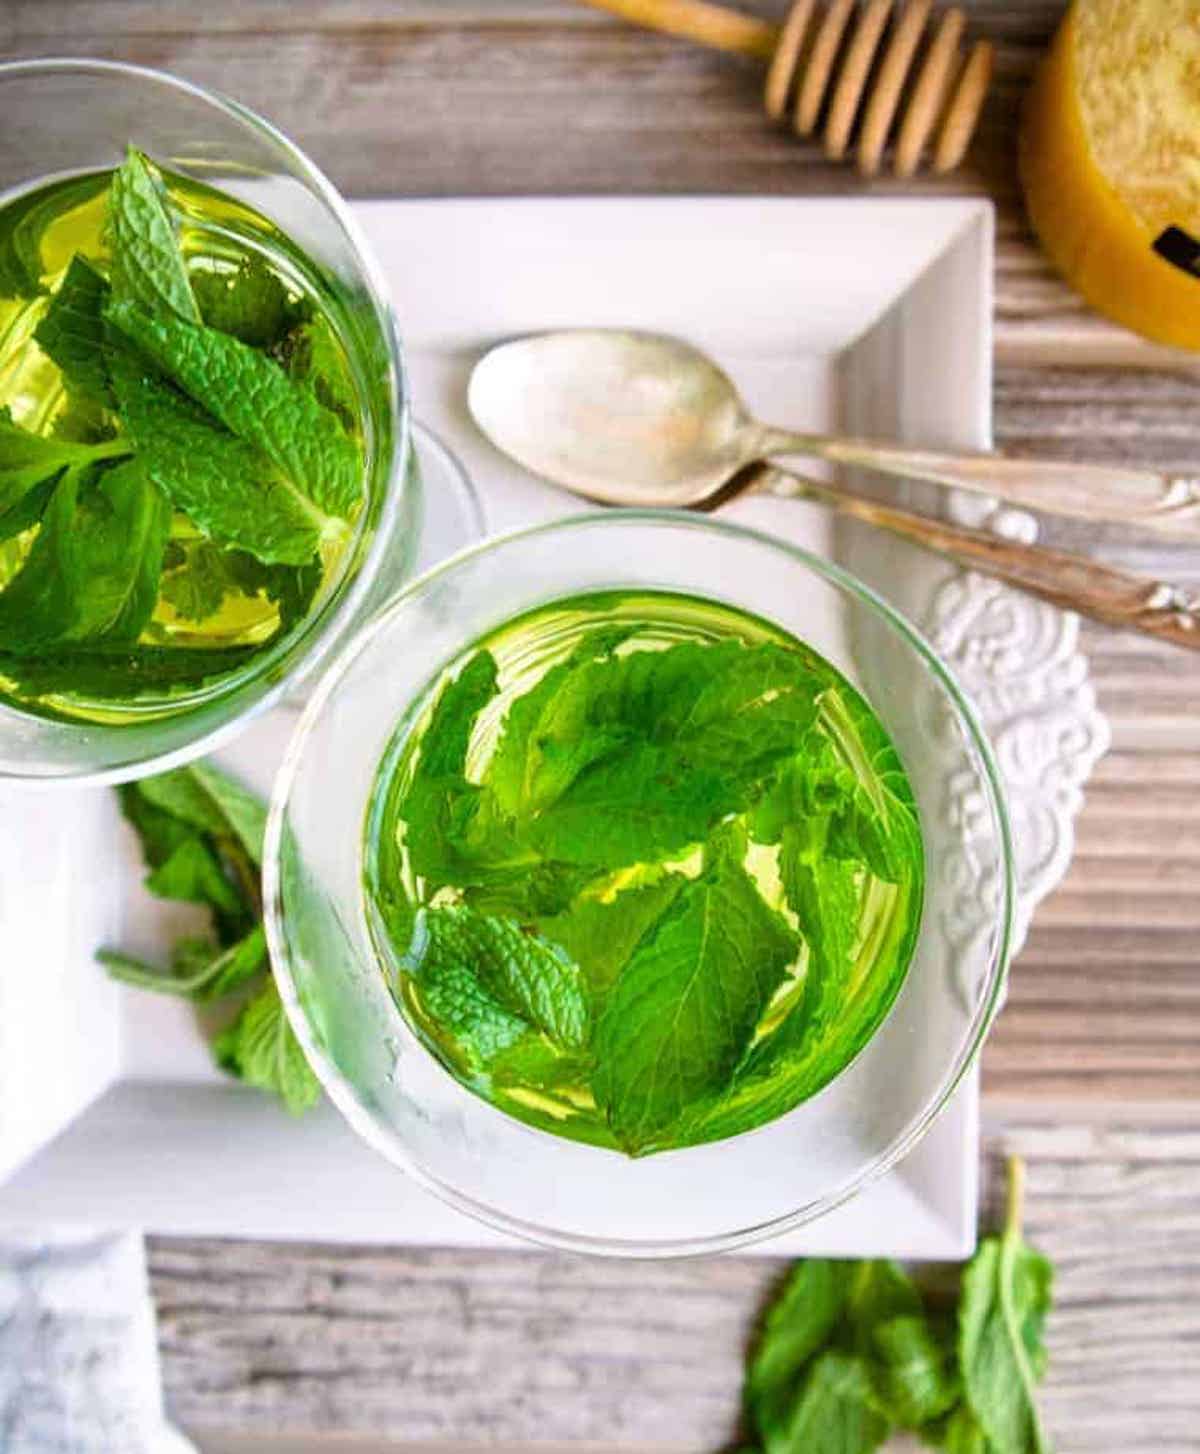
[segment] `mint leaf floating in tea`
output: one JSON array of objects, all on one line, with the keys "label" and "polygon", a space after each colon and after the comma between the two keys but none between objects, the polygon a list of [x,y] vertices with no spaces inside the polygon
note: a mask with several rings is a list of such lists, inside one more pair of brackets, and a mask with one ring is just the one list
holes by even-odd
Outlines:
[{"label": "mint leaf floating in tea", "polygon": [[138,835],[148,868],[147,889],[163,897],[203,905],[212,915],[212,935],[189,935],[176,942],[162,967],[116,949],[101,949],[97,957],[114,979],[133,987],[222,1008],[227,1024],[213,1042],[214,1057],[223,1068],[252,1085],[279,1095],[291,1111],[304,1110],[319,1097],[318,1085],[287,1022],[272,980],[262,920],[261,866],[266,810],[260,799],[209,762],[202,762],[119,788],[123,813]]},{"label": "mint leaf floating in tea", "polygon": [[[10,290],[19,305],[0,347],[0,696],[44,716],[121,725],[153,709],[161,715],[186,711],[267,660],[338,580],[362,509],[365,486],[363,412],[339,320],[342,304],[300,249],[244,203],[163,169],[132,146],[116,171],[48,183],[0,209],[0,252],[31,282]],[[41,247],[53,227],[79,249],[71,258]],[[286,367],[303,337],[308,377],[295,378]]]},{"label": "mint leaf floating in tea", "polygon": [[193,325],[167,313],[157,316],[131,303],[113,301],[105,318],[151,360],[172,382],[236,436],[263,453],[290,487],[326,515],[349,519],[362,498],[363,459],[359,445],[347,434],[339,418],[320,404],[311,392],[295,384],[275,361],[220,330]]},{"label": "mint leaf floating in tea", "polygon": [[136,304],[154,313],[167,312],[193,323],[199,323],[200,316],[179,243],[176,224],[161,181],[143,153],[130,146],[124,164],[113,173],[109,199],[108,222],[111,257],[111,279],[114,297],[118,302]]},{"label": "mint leaf floating in tea", "polygon": [[214,268],[190,272],[190,283],[204,323],[210,327],[226,333],[257,349],[270,349],[280,343],[289,329],[296,324],[300,309],[276,274],[258,256],[243,258],[235,269]]},{"label": "mint leaf floating in tea", "polygon": [[510,921],[462,906],[422,910],[418,916],[410,956],[419,989],[431,988],[450,974],[471,976],[484,994],[510,1014],[545,1034],[551,1042],[565,1049],[581,1049],[588,1036],[588,1008],[577,967],[556,947]]},{"label": "mint leaf floating in tea", "polygon": [[266,563],[304,565],[317,554],[323,540],[325,518],[275,473],[265,458],[251,446],[233,436],[167,384],[151,374],[132,355],[122,354],[112,360],[112,379],[128,431],[151,474],[177,510],[182,511],[214,541],[246,551]]},{"label": "mint leaf floating in tea", "polygon": [[720,843],[698,878],[681,889],[670,908],[633,952],[607,1000],[596,1030],[594,1089],[619,1145],[638,1154],[668,1144],[690,1111],[727,1088],[768,1004],[798,952],[798,941],[782,917],[764,903],[734,850]]},{"label": "mint leaf floating in tea", "polygon": [[0,640],[10,652],[32,653],[62,642],[135,641],[153,612],[169,522],[169,508],[139,460],[131,460],[104,471],[70,469],[65,472],[48,503],[38,534],[22,564],[0,596]]},{"label": "mint leaf floating in tea", "polygon": [[53,481],[68,467],[78,468],[131,453],[130,445],[120,440],[93,445],[39,436],[15,424],[7,406],[0,406],[0,512],[12,509],[32,490]]},{"label": "mint leaf floating in tea", "polygon": [[327,320],[318,316],[310,319],[292,329],[274,351],[290,376],[308,385],[320,403],[332,411],[349,427],[354,427],[358,406],[333,334]]},{"label": "mint leaf floating in tea", "polygon": [[[665,594],[604,593],[558,601],[496,630],[463,654],[411,709],[383,761],[369,817],[366,859],[369,919],[397,1001],[423,1043],[475,1092],[540,1129],[637,1155],[689,1146],[752,1128],[790,1109],[840,1071],[881,1022],[903,981],[921,910],[922,852],[911,793],[882,775],[901,770],[880,723],[836,670],[795,639],[730,608]],[[586,1034],[569,1037],[536,1007],[567,1004]]]},{"label": "mint leaf floating in tea", "polygon": [[108,282],[87,259],[76,253],[34,336],[39,346],[58,367],[68,390],[111,407],[114,403],[105,360],[106,344],[104,313],[110,291]]}]

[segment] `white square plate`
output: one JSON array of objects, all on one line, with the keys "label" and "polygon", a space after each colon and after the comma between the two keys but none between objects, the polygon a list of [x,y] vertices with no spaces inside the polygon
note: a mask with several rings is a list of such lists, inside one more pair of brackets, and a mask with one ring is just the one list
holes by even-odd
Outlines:
[{"label": "white square plate", "polygon": [[[457,452],[476,482],[491,532],[572,512],[579,505],[500,459],[472,428],[463,401],[469,367],[487,345],[514,334],[567,325],[636,326],[686,335],[718,356],[763,418],[798,428],[838,427],[934,445],[986,447],[990,442],[992,217],[982,201],[663,199],[369,202],[355,210],[391,281],[419,416]],[[190,1007],[108,984],[91,957],[102,942],[160,955],[181,914],[141,891],[139,856],[107,790],[5,790],[0,856],[0,1178],[0,1223],[81,1220],[184,1234],[466,1246],[505,1245],[508,1240],[440,1205],[363,1145],[327,1105],[300,1122],[215,1073]],[[1043,820],[1046,778],[1078,787],[1104,742],[1069,618],[965,577],[902,544],[839,526],[819,506],[762,499],[737,503],[730,514],[843,560],[939,639],[988,717],[990,697],[1015,673],[1031,681],[1020,758],[1007,766],[1017,822]],[[840,1209],[766,1247],[770,1252],[957,1258],[975,1241],[979,1085],[972,1075],[921,1145],[904,1163]],[[1022,884],[1026,914],[1065,869],[1077,796],[1065,793],[1043,827],[1030,829]],[[255,723],[220,760],[265,790],[295,716],[282,709]],[[1080,730],[1045,733],[1027,722],[1051,720]],[[1070,683],[1055,697],[1041,680]]]}]

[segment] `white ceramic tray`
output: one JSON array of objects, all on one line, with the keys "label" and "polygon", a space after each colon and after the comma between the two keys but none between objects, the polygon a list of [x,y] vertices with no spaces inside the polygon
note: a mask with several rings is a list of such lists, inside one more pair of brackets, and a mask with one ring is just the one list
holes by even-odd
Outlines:
[{"label": "white ceramic tray", "polygon": [[[981,201],[682,199],[365,202],[357,212],[391,279],[420,417],[452,446],[476,480],[490,531],[570,513],[578,504],[505,463],[473,430],[463,404],[469,366],[486,345],[513,334],[562,325],[637,325],[686,335],[717,354],[761,416],[798,428],[834,425],[938,446],[990,444],[992,214]],[[505,1239],[437,1203],[366,1148],[327,1106],[299,1123],[215,1073],[189,1007],[110,985],[91,960],[102,942],[160,953],[178,913],[143,894],[137,852],[108,791],[7,790],[0,799],[0,1171],[0,1224],[53,1220],[140,1224],[158,1232],[441,1245],[502,1245]],[[839,558],[916,618],[960,673],[991,731],[1010,790],[1020,862],[1022,923],[1066,869],[1082,786],[1105,741],[1071,618],[947,567],[895,541],[834,523],[817,505],[754,499],[731,507],[732,515]],[[972,1076],[913,1156],[847,1205],[763,1250],[958,1258],[974,1243],[978,1150],[977,1079]],[[257,722],[220,759],[265,789],[295,716],[284,709]]]}]

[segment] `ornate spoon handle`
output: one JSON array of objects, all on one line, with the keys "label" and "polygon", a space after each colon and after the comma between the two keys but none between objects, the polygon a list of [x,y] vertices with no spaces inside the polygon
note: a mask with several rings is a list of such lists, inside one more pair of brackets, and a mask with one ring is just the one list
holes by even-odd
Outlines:
[{"label": "ornate spoon handle", "polygon": [[834,486],[765,465],[738,476],[738,486],[722,494],[722,500],[753,489],[783,496],[815,496],[827,502],[838,512],[883,528],[969,567],[1010,583],[1056,605],[1115,628],[1135,630],[1192,650],[1200,650],[1200,599],[1168,584],[1116,569],[1071,553],[1005,539],[989,532],[937,521],[896,508],[843,494]]},{"label": "ornate spoon handle", "polygon": [[1027,509],[1099,523],[1113,523],[1147,530],[1200,544],[1200,478],[1144,470],[1046,460],[1023,460],[996,453],[954,454],[912,449],[866,440],[794,433],[766,428],[756,450],[764,456],[799,453],[904,478],[917,479],[988,495]]}]

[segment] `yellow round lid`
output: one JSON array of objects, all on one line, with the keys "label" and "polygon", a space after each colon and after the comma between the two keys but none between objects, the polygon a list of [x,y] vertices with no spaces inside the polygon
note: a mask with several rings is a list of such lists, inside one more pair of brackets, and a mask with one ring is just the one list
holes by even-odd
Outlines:
[{"label": "yellow round lid", "polygon": [[1074,0],[1025,103],[1019,163],[1031,220],[1050,258],[1084,297],[1103,313],[1158,341],[1200,350],[1200,0]]}]

